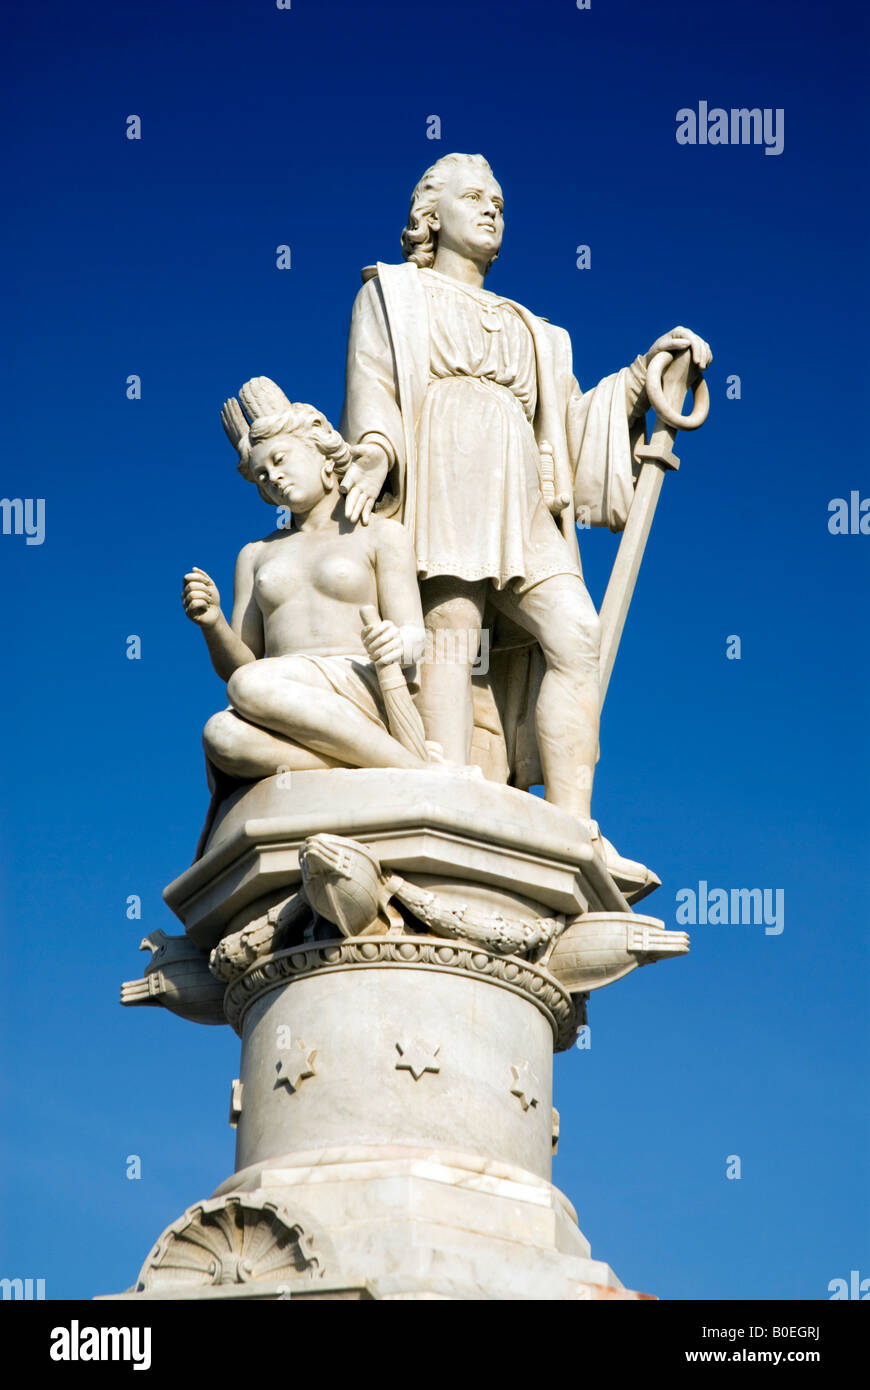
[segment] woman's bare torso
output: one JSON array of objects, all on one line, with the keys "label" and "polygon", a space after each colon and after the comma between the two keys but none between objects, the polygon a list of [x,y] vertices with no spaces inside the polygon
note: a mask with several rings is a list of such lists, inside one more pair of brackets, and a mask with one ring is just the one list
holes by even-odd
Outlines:
[{"label": "woman's bare torso", "polygon": [[263,620],[266,658],[302,653],[314,655],[365,655],[359,610],[362,605],[378,603],[374,547],[370,534],[362,527],[340,535],[334,531],[286,532],[261,541],[253,565],[253,594]]}]

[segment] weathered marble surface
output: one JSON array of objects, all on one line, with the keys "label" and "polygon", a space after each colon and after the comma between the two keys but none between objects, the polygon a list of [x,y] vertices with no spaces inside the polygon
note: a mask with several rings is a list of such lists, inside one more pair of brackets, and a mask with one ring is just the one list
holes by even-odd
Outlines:
[{"label": "weathered marble surface", "polygon": [[[204,742],[212,799],[195,860],[164,892],[186,935],[149,934],[152,964],[121,988],[124,1005],[159,1005],[195,1022],[228,1022],[242,1037],[240,1073],[230,1088],[230,1122],[237,1130],[236,1173],[166,1227],[126,1298],[634,1299],[606,1264],[593,1258],[570,1203],[549,1181],[560,1121],[552,1103],[552,1053],[571,1047],[591,994],[639,967],[688,952],[688,937],[632,910],[660,881],[645,865],[620,855],[590,816],[602,704],[665,474],[676,469],[675,432],[703,424],[709,402],[702,378],[711,350],[697,334],[679,326],[585,393],[574,379],[569,335],[516,300],[487,291],[483,279],[502,248],[504,193],[481,156],[449,155],[428,169],[415,189],[402,239],[404,264],[368,266],[352,312],[340,432],[313,406],[292,401],[270,377],[254,377],[223,405],[222,420],[243,476],[282,517],[276,530],[239,551],[230,619],[211,576],[197,565],[184,576],[183,611],[201,631],[229,703],[206,723]],[[582,579],[576,522],[624,531],[600,615]],[[688,390],[696,397],[689,417],[680,414]]]},{"label": "weathered marble surface", "polygon": [[[341,482],[351,517],[363,521],[379,512],[400,517],[414,539],[426,624],[433,648],[472,633],[466,661],[424,663],[419,703],[428,737],[439,742],[454,763],[470,760],[475,724],[491,727],[498,708],[506,747],[490,754],[490,771],[504,758],[518,786],[544,782],[548,799],[580,818],[588,818],[597,751],[600,702],[598,617],[583,582],[574,520],[619,530],[627,523],[637,471],[634,449],[642,441],[647,367],[665,350],[684,351],[699,372],[712,360],[708,344],[681,325],[656,340],[646,354],[584,393],[574,377],[569,335],[513,299],[484,290],[484,279],[501,249],[505,220],[504,193],[484,157],[450,153],[425,172],[414,190],[402,242],[404,264],[368,267],[353,309],[347,354],[346,398],[340,427],[355,455]],[[475,634],[491,623],[509,632],[513,654],[472,691],[470,667],[476,651]]]}]

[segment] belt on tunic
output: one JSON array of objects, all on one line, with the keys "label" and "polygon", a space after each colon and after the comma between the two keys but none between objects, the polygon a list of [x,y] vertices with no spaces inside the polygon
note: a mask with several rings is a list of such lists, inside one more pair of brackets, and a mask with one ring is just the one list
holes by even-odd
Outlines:
[{"label": "belt on tunic", "polygon": [[514,402],[521,412],[526,423],[532,424],[534,416],[528,414],[525,407],[519,397],[506,385],[485,376],[478,376],[467,373],[455,373],[449,376],[435,377],[430,378],[430,386],[444,382],[465,381],[486,386],[490,389],[494,388],[498,391],[506,393],[512,402]]}]

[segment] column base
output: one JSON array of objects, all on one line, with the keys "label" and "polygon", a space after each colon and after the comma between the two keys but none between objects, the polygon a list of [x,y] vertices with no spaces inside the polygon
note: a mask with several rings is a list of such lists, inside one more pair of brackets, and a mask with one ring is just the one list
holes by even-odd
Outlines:
[{"label": "column base", "polygon": [[239,1171],[219,1187],[213,1199],[192,1207],[160,1237],[132,1290],[108,1297],[135,1300],[196,1299],[344,1299],[559,1300],[640,1299],[652,1296],[625,1289],[608,1264],[592,1258],[570,1202],[551,1183],[521,1168],[452,1151],[377,1146],[289,1154]]}]

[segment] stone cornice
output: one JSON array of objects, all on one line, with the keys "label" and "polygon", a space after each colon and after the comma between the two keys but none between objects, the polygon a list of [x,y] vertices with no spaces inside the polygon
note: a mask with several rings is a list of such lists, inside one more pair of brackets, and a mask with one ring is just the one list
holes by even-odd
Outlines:
[{"label": "stone cornice", "polygon": [[384,968],[455,972],[478,979],[486,979],[527,999],[546,1017],[553,1031],[555,1051],[567,1050],[574,1040],[578,1023],[572,999],[552,975],[543,968],[514,956],[500,957],[458,941],[428,936],[411,937],[386,935],[339,939],[333,941],[307,944],[264,957],[226,989],[225,1012],[234,1030],[241,1035],[246,1012],[263,994],[317,973],[329,973],[358,968]]}]

